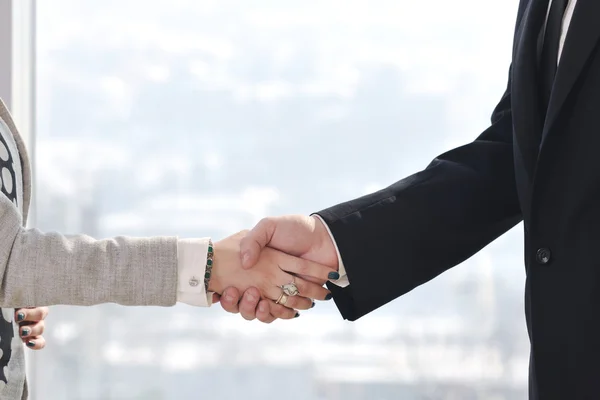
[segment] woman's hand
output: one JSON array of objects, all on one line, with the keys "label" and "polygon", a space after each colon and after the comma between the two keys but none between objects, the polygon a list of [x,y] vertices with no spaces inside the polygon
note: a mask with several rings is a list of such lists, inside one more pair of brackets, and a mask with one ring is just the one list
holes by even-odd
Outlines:
[{"label": "woman's hand", "polygon": [[[331,268],[268,248],[262,250],[257,264],[251,270],[244,270],[241,265],[240,254],[240,241],[248,231],[244,231],[215,243],[214,263],[209,286],[209,290],[221,294],[226,287],[234,287],[243,293],[247,288],[255,287],[259,289],[261,298],[280,302],[277,306],[284,306],[290,309],[308,309],[313,307],[313,299],[325,300],[330,297],[329,291],[322,286],[328,279],[329,274],[335,271]],[[299,293],[295,296],[281,296],[283,293],[282,286],[292,283],[298,288]],[[315,282],[300,278],[299,275],[312,277]]]},{"label": "woman's hand", "polygon": [[28,348],[35,350],[39,350],[44,348],[46,343],[44,337],[42,336],[45,328],[45,324],[44,320],[47,316],[49,311],[48,307],[36,307],[34,308],[21,308],[15,310],[15,320],[19,326],[19,335]]}]

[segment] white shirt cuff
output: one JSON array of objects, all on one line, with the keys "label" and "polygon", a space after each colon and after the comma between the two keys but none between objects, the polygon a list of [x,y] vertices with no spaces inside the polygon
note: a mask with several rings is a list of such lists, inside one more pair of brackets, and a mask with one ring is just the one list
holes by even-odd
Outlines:
[{"label": "white shirt cuff", "polygon": [[317,214],[311,214],[320,220],[326,228],[329,235],[334,245],[336,252],[338,260],[338,272],[340,276],[338,280],[330,280],[330,282],[340,287],[346,287],[350,285],[350,284],[344,265],[342,258],[335,240],[328,226],[324,220]]},{"label": "white shirt cuff", "polygon": [[204,277],[207,261],[209,238],[204,238],[200,239],[178,239],[178,273],[177,302],[185,303],[189,305],[201,307],[211,307],[213,294],[214,293],[205,291]]}]

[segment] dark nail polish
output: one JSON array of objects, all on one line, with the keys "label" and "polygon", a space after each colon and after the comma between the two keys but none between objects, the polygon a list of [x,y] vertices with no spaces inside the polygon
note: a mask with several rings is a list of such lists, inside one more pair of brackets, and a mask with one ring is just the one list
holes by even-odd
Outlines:
[{"label": "dark nail polish", "polygon": [[25,314],[23,312],[19,312],[17,315],[17,320],[19,321],[23,321],[25,318]]},{"label": "dark nail polish", "polygon": [[294,317],[294,318],[298,318],[300,315],[297,311]]},{"label": "dark nail polish", "polygon": [[314,308],[316,304],[313,300],[311,307],[312,308]]},{"label": "dark nail polish", "polygon": [[325,298],[325,300],[331,300],[332,298],[333,297],[331,293],[328,293]]},{"label": "dark nail polish", "polygon": [[31,341],[29,341],[25,344],[29,347],[33,347],[35,346],[35,342]]},{"label": "dark nail polish", "polygon": [[338,272],[331,272],[328,274],[328,278],[334,280],[336,280],[340,278],[340,276]]},{"label": "dark nail polish", "polygon": [[30,330],[28,328],[24,328],[22,331],[21,336],[24,337],[28,336],[30,334]]}]

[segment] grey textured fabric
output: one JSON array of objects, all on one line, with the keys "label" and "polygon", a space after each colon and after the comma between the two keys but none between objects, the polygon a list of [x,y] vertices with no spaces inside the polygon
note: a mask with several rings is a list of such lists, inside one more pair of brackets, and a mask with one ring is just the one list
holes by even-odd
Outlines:
[{"label": "grey textured fabric", "polygon": [[[177,237],[132,238],[120,237],[100,241],[84,235],[67,236],[56,233],[43,233],[38,230],[25,228],[31,196],[31,170],[25,146],[4,103],[0,99],[0,117],[8,127],[17,145],[22,166],[23,184],[23,215],[6,196],[0,196],[0,306],[3,314],[12,312],[11,308],[57,305],[91,305],[110,302],[125,305],[137,305],[172,306],[176,303],[177,281]],[[11,358],[6,375],[9,383],[4,386],[0,383],[0,399],[26,399],[25,368],[22,343],[16,334],[13,342]]]}]

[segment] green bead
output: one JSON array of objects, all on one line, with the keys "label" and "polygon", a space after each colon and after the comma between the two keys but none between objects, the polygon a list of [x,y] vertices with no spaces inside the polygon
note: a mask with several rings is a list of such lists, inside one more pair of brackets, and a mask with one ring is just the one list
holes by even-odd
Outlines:
[{"label": "green bead", "polygon": [[204,276],[206,278],[204,279],[209,279],[211,275],[211,274],[210,272],[206,272]]},{"label": "green bead", "polygon": [[213,247],[212,246],[208,246],[208,252],[211,253],[213,252]]},{"label": "green bead", "polygon": [[207,265],[210,266],[212,266],[213,262],[213,260],[209,259],[207,261]]}]

